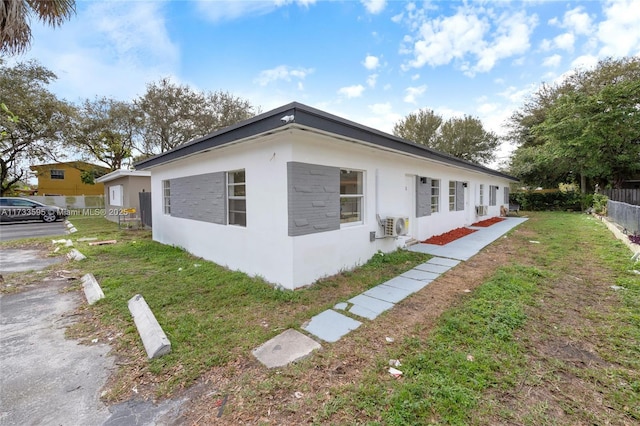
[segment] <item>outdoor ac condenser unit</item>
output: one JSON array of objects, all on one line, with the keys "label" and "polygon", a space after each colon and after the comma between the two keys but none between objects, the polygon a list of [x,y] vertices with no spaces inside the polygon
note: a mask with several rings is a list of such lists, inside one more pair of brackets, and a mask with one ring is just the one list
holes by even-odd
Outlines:
[{"label": "outdoor ac condenser unit", "polygon": [[476,206],[476,212],[477,216],[486,216],[488,213],[488,206],[484,205],[480,205],[482,206]]},{"label": "outdoor ac condenser unit", "polygon": [[385,224],[385,236],[393,236],[391,237],[407,235],[408,231],[409,222],[408,218],[404,217],[387,217]]}]

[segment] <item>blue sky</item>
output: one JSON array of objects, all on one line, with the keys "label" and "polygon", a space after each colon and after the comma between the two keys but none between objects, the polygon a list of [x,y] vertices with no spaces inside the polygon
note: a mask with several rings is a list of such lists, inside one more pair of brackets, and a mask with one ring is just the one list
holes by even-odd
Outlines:
[{"label": "blue sky", "polygon": [[[128,101],[144,93],[146,83],[165,77],[201,90],[231,92],[266,111],[294,100],[389,133],[395,123],[410,113],[426,107],[447,118],[466,114],[480,118],[488,129],[503,135],[505,121],[542,82],[552,83],[575,68],[592,66],[604,57],[640,56],[640,0],[592,1],[443,1],[409,2],[376,0],[350,1],[277,0],[273,1],[78,1],[76,16],[55,30],[33,21],[33,40],[30,51],[11,60],[36,59],[59,76],[51,88],[58,96],[74,102],[101,95]],[[499,152],[501,160],[508,156],[509,146]]]}]

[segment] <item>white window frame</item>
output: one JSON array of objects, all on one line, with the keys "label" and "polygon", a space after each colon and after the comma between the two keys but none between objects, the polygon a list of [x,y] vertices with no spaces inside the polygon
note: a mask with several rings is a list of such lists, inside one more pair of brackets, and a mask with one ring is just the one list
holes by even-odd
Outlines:
[{"label": "white window frame", "polygon": [[431,199],[430,197],[431,203],[431,213],[435,213],[439,212],[440,188],[440,180],[438,179],[431,178]]},{"label": "white window frame", "polygon": [[484,205],[484,184],[480,184],[479,187],[479,204],[480,206]]},{"label": "white window frame", "polygon": [[171,195],[170,186],[170,180],[163,180],[162,182],[163,200],[163,214],[167,215],[171,215],[171,206],[170,199]]},{"label": "white window frame", "polygon": [[[364,224],[364,208],[365,178],[365,174],[363,170],[345,169],[340,169],[340,227],[346,227]],[[356,173],[360,181],[360,193],[350,194],[343,193],[343,189],[342,180],[343,172],[352,173]],[[359,220],[349,221],[342,218],[342,208],[343,200],[355,200],[359,209]]]},{"label": "white window frame", "polygon": [[457,181],[453,180],[449,180],[449,211],[454,212],[452,211],[456,211],[456,193]]},{"label": "white window frame", "polygon": [[[226,204],[227,210],[227,224],[246,228],[247,224],[246,194],[246,169],[237,169],[226,172],[227,196],[227,200]],[[230,182],[230,176],[241,171],[244,176],[244,180],[237,182]],[[238,210],[237,207],[233,211],[231,208],[232,201],[244,201],[244,210]],[[244,195],[235,195],[235,191],[231,190],[239,186],[244,186]],[[235,219],[235,214],[244,214],[244,222],[232,221],[232,215]]]}]

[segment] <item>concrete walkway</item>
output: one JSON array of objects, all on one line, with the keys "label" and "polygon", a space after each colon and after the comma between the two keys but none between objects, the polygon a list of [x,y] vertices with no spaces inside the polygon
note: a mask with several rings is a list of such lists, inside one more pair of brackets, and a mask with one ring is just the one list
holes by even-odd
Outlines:
[{"label": "concrete walkway", "polygon": [[[382,313],[394,307],[397,303],[426,286],[441,275],[462,261],[466,261],[488,245],[502,236],[515,227],[527,220],[527,218],[508,217],[503,220],[488,227],[471,227],[475,232],[443,246],[422,243],[411,246],[407,250],[434,255],[430,260],[396,277],[368,290],[313,317],[302,326],[302,330],[323,341],[333,343],[351,331],[357,329],[365,320],[373,320]],[[282,366],[306,356],[319,347],[316,341],[298,332],[293,335],[289,330],[270,340],[253,351],[254,356],[269,368]]]}]

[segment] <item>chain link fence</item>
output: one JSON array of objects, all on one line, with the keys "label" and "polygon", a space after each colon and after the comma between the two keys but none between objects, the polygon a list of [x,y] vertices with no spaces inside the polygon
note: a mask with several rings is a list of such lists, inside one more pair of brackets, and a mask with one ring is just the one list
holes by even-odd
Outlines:
[{"label": "chain link fence", "polygon": [[607,216],[615,223],[626,229],[626,234],[640,234],[640,206],[628,204],[627,203],[608,200],[607,205]]}]

